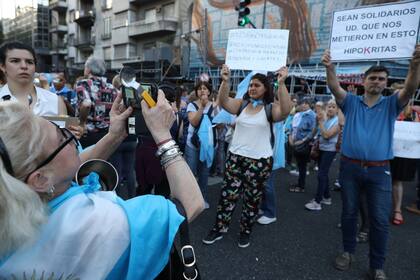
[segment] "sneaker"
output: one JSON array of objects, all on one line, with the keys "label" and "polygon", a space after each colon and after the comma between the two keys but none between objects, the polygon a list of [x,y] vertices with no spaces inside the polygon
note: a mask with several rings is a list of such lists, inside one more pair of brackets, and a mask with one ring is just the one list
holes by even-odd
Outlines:
[{"label": "sneaker", "polygon": [[217,232],[213,230],[211,230],[207,236],[207,237],[202,240],[203,243],[209,245],[210,245],[223,238],[223,234],[221,232]]},{"label": "sneaker", "polygon": [[375,280],[386,280],[387,278],[385,273],[384,270],[380,269],[369,269],[367,276],[368,276],[368,279]]},{"label": "sneaker", "polygon": [[251,235],[244,233],[240,233],[240,236],[238,242],[238,246],[241,248],[245,248],[249,246],[250,244],[250,240],[249,242],[250,236]]},{"label": "sneaker", "polygon": [[295,169],[293,171],[292,169],[289,173],[290,175],[295,176],[299,176],[299,172]]},{"label": "sneaker", "polygon": [[356,237],[356,242],[359,243],[367,243],[369,239],[368,234],[368,232],[362,231],[360,231]]},{"label": "sneaker", "polygon": [[317,211],[322,210],[321,204],[319,203],[317,203],[314,199],[309,202],[310,203],[305,204],[305,208],[308,210],[315,210]]},{"label": "sneaker", "polygon": [[330,198],[324,198],[319,202],[322,204],[328,205],[332,205],[332,199]]},{"label": "sneaker", "polygon": [[313,170],[316,171],[318,171],[319,170],[318,166],[314,166]]},{"label": "sneaker", "polygon": [[307,176],[310,175],[310,171],[307,171],[306,174]]},{"label": "sneaker", "polygon": [[345,252],[336,257],[335,262],[335,268],[339,270],[345,271],[349,269],[351,265],[352,262],[354,262],[354,255],[347,252]]},{"label": "sneaker", "polygon": [[270,224],[277,221],[276,217],[270,218],[265,216],[261,216],[257,221],[259,224],[266,225]]},{"label": "sneaker", "polygon": [[204,209],[209,209],[210,207],[209,203],[205,201],[204,205]]}]

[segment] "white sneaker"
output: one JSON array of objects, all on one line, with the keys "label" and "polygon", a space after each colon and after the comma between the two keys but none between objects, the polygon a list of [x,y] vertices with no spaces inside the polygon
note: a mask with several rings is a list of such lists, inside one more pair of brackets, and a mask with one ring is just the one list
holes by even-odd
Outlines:
[{"label": "white sneaker", "polygon": [[288,173],[291,175],[295,176],[299,176],[299,172],[295,169],[293,170],[292,170]]},{"label": "white sneaker", "polygon": [[323,198],[320,203],[323,204],[327,205],[331,205],[332,203],[332,199],[330,198]]},{"label": "white sneaker", "polygon": [[306,175],[310,175],[310,171],[308,171],[307,170]]},{"label": "white sneaker", "polygon": [[204,205],[204,209],[209,209],[210,207],[209,203],[207,202],[205,202]]},{"label": "white sneaker", "polygon": [[339,188],[341,187],[341,186],[338,180],[337,179],[334,183],[334,187],[335,186]]},{"label": "white sneaker", "polygon": [[318,166],[314,166],[313,170],[316,171],[318,171],[319,170]]},{"label": "white sneaker", "polygon": [[275,218],[270,218],[265,216],[261,216],[257,221],[259,224],[266,225],[270,224],[274,222],[276,222],[277,219],[274,217]]},{"label": "white sneaker", "polygon": [[313,210],[317,211],[322,210],[321,204],[316,202],[314,199],[309,202],[310,203],[305,204],[305,208],[309,210]]}]

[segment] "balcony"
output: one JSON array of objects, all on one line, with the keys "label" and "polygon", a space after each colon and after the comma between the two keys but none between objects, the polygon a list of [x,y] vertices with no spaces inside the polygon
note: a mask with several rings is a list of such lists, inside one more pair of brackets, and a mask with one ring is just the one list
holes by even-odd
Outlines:
[{"label": "balcony", "polygon": [[130,2],[128,3],[135,5],[143,5],[148,4],[154,2],[153,0],[130,0]]},{"label": "balcony", "polygon": [[52,10],[55,10],[59,12],[66,12],[68,7],[67,1],[65,0],[50,0],[49,4],[49,8]]},{"label": "balcony", "polygon": [[82,51],[93,51],[95,45],[95,41],[94,37],[90,37],[88,38],[76,38],[74,42],[75,47]]},{"label": "balcony", "polygon": [[173,55],[171,47],[158,47],[160,48],[155,48],[144,50],[143,60],[146,61],[153,61],[166,60],[170,61],[173,59]]},{"label": "balcony", "polygon": [[171,19],[163,19],[157,20],[153,22],[147,23],[144,20],[130,23],[128,26],[128,33],[129,37],[137,37],[145,35],[149,35],[162,36],[170,34],[176,33],[178,21],[173,18]]},{"label": "balcony", "polygon": [[64,34],[68,32],[68,27],[67,25],[63,23],[58,23],[60,24],[52,24],[50,27],[50,32],[53,33],[60,33]]},{"label": "balcony", "polygon": [[77,10],[75,13],[75,19],[74,21],[80,25],[89,27],[94,25],[95,19],[95,14],[93,10]]},{"label": "balcony", "polygon": [[50,46],[50,55],[67,55],[68,51],[67,49],[67,45],[62,42],[51,42],[49,48]]}]

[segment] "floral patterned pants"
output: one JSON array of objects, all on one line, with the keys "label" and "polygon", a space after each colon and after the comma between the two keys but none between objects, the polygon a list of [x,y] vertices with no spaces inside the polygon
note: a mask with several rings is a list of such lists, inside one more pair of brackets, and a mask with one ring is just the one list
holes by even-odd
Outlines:
[{"label": "floral patterned pants", "polygon": [[240,232],[250,234],[252,227],[256,220],[260,203],[263,195],[265,183],[269,177],[272,167],[272,157],[268,158],[254,159],[233,154],[229,152],[227,158],[225,166],[225,172],[223,185],[221,191],[221,196],[217,208],[217,212],[216,223],[212,230],[219,232],[225,232],[228,230],[232,215],[239,197],[242,196],[243,200],[242,212],[240,222]]}]

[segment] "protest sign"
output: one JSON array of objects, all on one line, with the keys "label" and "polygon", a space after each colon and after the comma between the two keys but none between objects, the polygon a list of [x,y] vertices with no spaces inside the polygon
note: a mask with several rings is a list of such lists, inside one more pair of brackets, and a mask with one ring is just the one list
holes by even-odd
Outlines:
[{"label": "protest sign", "polygon": [[395,123],[395,127],[393,139],[393,150],[394,156],[399,157],[407,158],[420,159],[420,123],[416,122],[396,121]]},{"label": "protest sign", "polygon": [[226,56],[226,63],[231,69],[275,71],[281,67],[286,65],[287,61],[288,42],[289,32],[288,30],[273,29],[237,29],[235,30],[230,30],[228,40]]},{"label": "protest sign", "polygon": [[356,9],[334,12],[330,40],[330,45],[331,57],[333,61],[370,60],[389,59],[398,59],[411,58],[418,38],[420,15],[420,1],[395,4],[365,7]]}]

